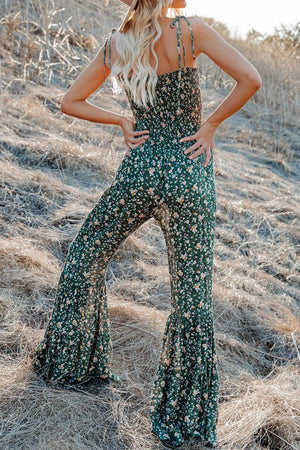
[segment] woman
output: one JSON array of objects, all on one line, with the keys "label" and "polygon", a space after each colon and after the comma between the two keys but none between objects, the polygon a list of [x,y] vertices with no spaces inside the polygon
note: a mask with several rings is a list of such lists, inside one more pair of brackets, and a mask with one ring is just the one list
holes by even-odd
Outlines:
[{"label": "woman", "polygon": [[[118,31],[114,29],[102,48],[63,97],[61,109],[65,114],[95,122],[120,126],[124,134],[126,152],[113,181],[88,216],[71,244],[59,282],[54,309],[43,340],[36,349],[33,366],[47,380],[71,387],[95,380],[117,381],[121,378],[110,370],[112,348],[111,344],[105,282],[106,267],[122,241],[152,216],[160,223],[167,244],[171,289],[171,311],[166,324],[161,353],[151,395],[150,414],[153,432],[166,446],[175,447],[191,437],[205,442],[211,447],[217,444],[216,426],[218,414],[217,410],[218,380],[211,292],[216,203],[216,197],[213,162],[214,135],[221,122],[238,110],[254,95],[261,85],[261,77],[251,63],[221,37],[218,33],[199,18],[180,16],[178,9],[185,7],[185,0],[133,0],[128,13]],[[196,58],[202,51],[236,81],[236,85],[223,102],[206,120],[202,121],[202,107]],[[123,87],[133,112],[134,120],[87,103],[87,99],[111,73]]]}]

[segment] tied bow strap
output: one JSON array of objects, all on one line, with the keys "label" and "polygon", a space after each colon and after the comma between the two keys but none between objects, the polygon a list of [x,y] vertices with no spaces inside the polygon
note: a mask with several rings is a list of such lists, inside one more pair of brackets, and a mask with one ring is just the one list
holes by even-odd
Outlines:
[{"label": "tied bow strap", "polygon": [[112,28],[110,36],[105,42],[103,54],[103,81],[105,81],[105,72],[106,62],[107,46],[109,51],[108,62],[108,66],[110,70],[111,68],[111,40],[113,35],[117,30],[116,28]]},{"label": "tied bow strap", "polygon": [[178,103],[178,108],[177,112],[180,113],[181,90],[182,69],[181,52],[181,43],[182,41],[183,55],[183,59],[184,67],[186,63],[185,58],[185,50],[184,41],[182,37],[182,31],[180,21],[181,17],[185,19],[190,29],[191,36],[192,46],[193,59],[196,59],[194,47],[194,40],[193,31],[189,21],[185,16],[176,16],[172,21],[170,25],[171,28],[174,28],[176,26],[177,41],[178,57],[179,61],[178,80],[178,89],[177,93]]}]

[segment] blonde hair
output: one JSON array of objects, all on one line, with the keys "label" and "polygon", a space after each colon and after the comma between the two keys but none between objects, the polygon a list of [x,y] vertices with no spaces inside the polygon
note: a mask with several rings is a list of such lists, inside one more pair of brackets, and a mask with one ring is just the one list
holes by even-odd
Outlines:
[{"label": "blonde hair", "polygon": [[[147,106],[147,101],[154,107],[155,92],[157,77],[156,71],[158,64],[158,59],[153,47],[162,34],[162,30],[158,20],[161,15],[162,9],[166,7],[170,7],[174,0],[132,0],[129,11],[118,30],[119,32],[115,43],[118,56],[117,60],[111,68],[111,75],[113,78],[113,89],[115,93],[121,93],[120,84],[131,95],[132,99],[137,106]],[[177,8],[172,8],[170,17],[175,17],[181,14],[181,9]],[[157,63],[154,69],[150,64],[150,57],[151,51]],[[129,74],[132,69],[132,74],[129,78]]]}]

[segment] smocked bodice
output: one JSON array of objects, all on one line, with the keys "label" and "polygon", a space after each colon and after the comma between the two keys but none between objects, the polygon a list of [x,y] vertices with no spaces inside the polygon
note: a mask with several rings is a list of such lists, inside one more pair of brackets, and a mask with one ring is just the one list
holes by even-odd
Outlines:
[{"label": "smocked bodice", "polygon": [[[149,101],[146,106],[137,105],[134,101],[128,86],[123,85],[124,91],[128,99],[136,124],[136,132],[145,129],[149,129],[150,133],[163,134],[165,139],[173,138],[172,136],[178,137],[185,133],[194,133],[200,128],[202,117],[202,105],[199,75],[198,68],[186,66],[184,40],[182,39],[182,33],[180,21],[181,18],[185,19],[190,29],[193,59],[196,59],[195,53],[193,29],[188,18],[184,16],[177,16],[170,23],[171,28],[176,27],[177,43],[179,66],[178,70],[158,75],[155,90],[154,106]],[[111,67],[110,54],[110,39],[108,40],[109,56],[109,67]],[[106,45],[105,43],[104,54],[104,68],[106,59]],[[164,134],[163,130],[170,130],[173,132]],[[181,44],[183,51],[183,62],[181,55]]]},{"label": "smocked bodice", "polygon": [[[127,89],[125,91],[137,126],[136,130],[149,129],[150,132],[156,130],[173,129],[182,132],[187,130],[196,132],[200,126],[202,114],[202,103],[198,69],[191,67],[183,67],[181,73],[181,80],[178,79],[178,71],[158,75],[157,85],[155,90],[156,94],[153,107],[149,102],[147,107],[136,105]],[[181,83],[180,92],[178,88],[179,80]]]}]

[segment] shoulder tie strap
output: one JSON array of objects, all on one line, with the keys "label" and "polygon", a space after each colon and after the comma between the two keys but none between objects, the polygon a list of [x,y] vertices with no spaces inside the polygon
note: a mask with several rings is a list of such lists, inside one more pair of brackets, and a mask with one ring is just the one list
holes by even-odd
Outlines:
[{"label": "shoulder tie strap", "polygon": [[110,70],[111,68],[111,40],[113,35],[117,30],[118,29],[114,28],[111,30],[111,34],[110,37],[106,39],[104,46],[103,57],[103,83],[105,80],[105,75],[106,59],[106,55],[107,45],[109,50],[108,66]]},{"label": "shoulder tie strap", "polygon": [[[181,17],[185,19],[190,29],[192,48],[193,59],[196,59],[194,48],[194,37],[192,28],[190,22],[187,17],[183,16],[184,15],[179,15],[174,18],[171,22],[170,27],[173,28],[176,26],[177,42],[177,46],[179,63],[178,80],[179,81],[178,86],[178,111],[180,107],[180,99],[181,83],[182,73],[181,50],[181,44],[182,42],[183,56],[183,61],[184,67],[186,62],[185,59],[185,50],[184,41],[182,35],[182,31],[180,21]],[[181,41],[180,39],[181,36]]]},{"label": "shoulder tie strap", "polygon": [[191,36],[192,52],[194,61],[196,58],[195,53],[194,36],[192,27],[189,20],[186,16],[180,16],[183,17],[185,19],[189,27]]},{"label": "shoulder tie strap", "polygon": [[[179,50],[180,50],[180,36],[182,37],[182,32],[180,23],[180,19],[183,18],[185,19],[189,27],[191,36],[191,41],[192,49],[193,59],[196,59],[195,53],[194,36],[192,27],[189,20],[186,16],[182,15],[180,16],[176,16],[172,21],[170,25],[171,29],[172,27],[173,29],[176,24],[177,32],[177,41]],[[182,41],[184,59],[184,65],[185,63],[185,48],[183,38]],[[179,57],[181,63],[181,56],[180,51],[179,52]]]},{"label": "shoulder tie strap", "polygon": [[176,26],[177,41],[177,45],[179,64],[179,81],[181,78],[181,71],[182,67],[181,60],[181,42],[182,42],[183,51],[184,61],[184,65],[185,63],[185,48],[184,44],[183,39],[180,42],[180,37],[182,37],[182,33],[180,21],[180,18],[184,16],[176,16],[172,21],[170,25],[171,28],[174,28]]}]

